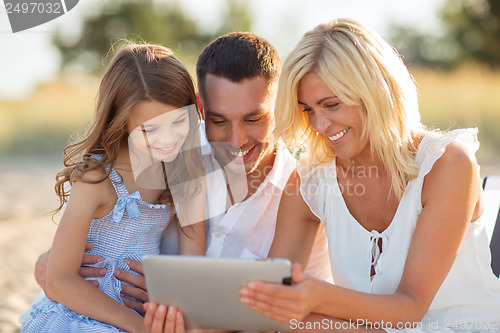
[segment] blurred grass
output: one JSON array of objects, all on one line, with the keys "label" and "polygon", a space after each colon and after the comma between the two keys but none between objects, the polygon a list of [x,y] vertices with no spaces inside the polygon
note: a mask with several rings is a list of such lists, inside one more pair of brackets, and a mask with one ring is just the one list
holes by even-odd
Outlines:
[{"label": "blurred grass", "polygon": [[487,68],[473,65],[469,65],[450,72],[444,72],[423,68],[414,68],[410,69],[417,83],[420,95],[420,107],[422,120],[425,125],[445,130],[467,127],[478,127],[479,131],[478,135],[481,146],[477,154],[479,163],[485,168],[500,171],[500,72]]},{"label": "blurred grass", "polygon": [[38,155],[56,152],[62,154],[62,150],[69,141],[70,137],[77,133],[84,133],[92,118],[99,80],[88,77],[78,77],[66,78],[58,77],[52,82],[39,86],[35,93],[27,99],[22,101],[0,101],[0,156],[11,155]]},{"label": "blurred grass", "polygon": [[[99,81],[94,78],[74,76],[67,78],[59,77],[47,84],[40,86],[34,94],[24,101],[16,102],[0,101],[0,158],[15,155],[31,155],[56,154],[62,157],[62,150],[71,138],[83,134],[92,119],[95,103],[95,98]],[[462,127],[478,127],[481,147],[477,155],[483,170],[494,170],[500,173],[500,72],[477,66],[467,66],[451,72],[444,72],[423,68],[410,68],[418,84],[420,95],[420,107],[423,121],[425,125],[446,130]]]}]

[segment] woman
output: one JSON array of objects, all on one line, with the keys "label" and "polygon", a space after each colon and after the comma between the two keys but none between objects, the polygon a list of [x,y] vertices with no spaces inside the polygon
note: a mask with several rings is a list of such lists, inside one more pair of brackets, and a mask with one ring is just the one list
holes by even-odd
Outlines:
[{"label": "woman", "polygon": [[328,238],[334,285],[319,281],[300,273],[296,264],[293,274],[294,286],[283,286],[254,282],[241,289],[242,301],[266,315],[299,329],[327,329],[344,328],[374,331],[412,327],[411,331],[424,330],[479,332],[500,330],[500,281],[491,273],[488,243],[481,218],[482,204],[478,168],[474,155],[479,146],[476,129],[456,130],[443,134],[426,131],[420,121],[415,84],[399,56],[380,36],[352,19],[337,19],[317,27],[305,35],[286,60],[279,83],[276,111],[276,134],[297,150],[303,147],[302,164],[290,178],[280,204],[276,233],[269,257],[286,257],[302,265],[306,262],[319,224],[323,222]]}]

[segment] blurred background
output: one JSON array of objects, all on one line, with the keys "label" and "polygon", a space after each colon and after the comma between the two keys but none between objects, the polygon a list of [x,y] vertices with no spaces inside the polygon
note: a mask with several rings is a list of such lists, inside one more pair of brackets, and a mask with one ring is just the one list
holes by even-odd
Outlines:
[{"label": "blurred background", "polygon": [[33,266],[38,254],[49,247],[56,226],[45,213],[57,207],[57,198],[53,191],[55,173],[61,168],[62,148],[71,140],[83,134],[92,117],[99,78],[112,54],[111,48],[124,38],[162,44],[172,49],[194,76],[194,65],[199,52],[216,36],[233,31],[252,31],[270,40],[284,59],[303,33],[320,23],[339,17],[353,17],[372,27],[397,48],[418,83],[423,123],[429,126],[446,130],[462,127],[478,127],[481,147],[477,155],[483,175],[500,174],[500,40],[500,0],[422,0],[418,1],[384,0],[373,1],[369,0],[153,0],[132,1],[118,0],[82,0],[70,12],[48,23],[16,34],[12,33],[4,6],[0,4],[0,273],[0,332],[18,332],[17,317],[28,308],[30,301],[40,291],[33,278]]}]

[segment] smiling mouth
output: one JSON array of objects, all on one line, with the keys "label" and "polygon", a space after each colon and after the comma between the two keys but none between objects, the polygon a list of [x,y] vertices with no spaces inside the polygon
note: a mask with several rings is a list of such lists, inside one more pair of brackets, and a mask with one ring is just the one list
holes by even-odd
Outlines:
[{"label": "smiling mouth", "polygon": [[244,150],[239,150],[237,151],[226,149],[226,151],[228,155],[233,161],[241,159],[245,162],[251,156],[255,146],[252,146],[251,148]]},{"label": "smiling mouth", "polygon": [[177,148],[177,143],[174,144],[169,146],[158,148],[160,147],[152,147],[154,150],[162,154],[166,155],[170,154],[175,151],[176,146]]},{"label": "smiling mouth", "polygon": [[241,150],[237,152],[232,151],[228,150],[228,151],[232,156],[237,157],[242,157],[247,155],[253,147],[247,150],[243,151],[241,151]]},{"label": "smiling mouth", "polygon": [[332,141],[336,141],[343,137],[350,129],[350,126],[342,131],[332,136],[329,136],[328,139]]}]

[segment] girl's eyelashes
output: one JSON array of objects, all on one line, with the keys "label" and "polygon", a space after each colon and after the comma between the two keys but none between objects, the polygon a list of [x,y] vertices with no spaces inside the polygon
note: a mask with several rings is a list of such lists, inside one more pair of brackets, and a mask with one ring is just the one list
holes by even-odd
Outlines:
[{"label": "girl's eyelashes", "polygon": [[188,117],[186,114],[185,116],[180,119],[177,120],[173,122],[174,125],[178,125],[184,123]]},{"label": "girl's eyelashes", "polygon": [[155,127],[148,127],[140,126],[142,131],[142,132],[147,133],[153,133],[158,129]]},{"label": "girl's eyelashes", "polygon": [[[150,134],[156,132],[162,126],[153,126],[149,125],[149,126],[140,125],[139,128],[140,128],[142,132]],[[175,125],[180,125],[184,123],[188,118],[188,115],[186,115],[179,119],[178,119],[171,124]]]}]

